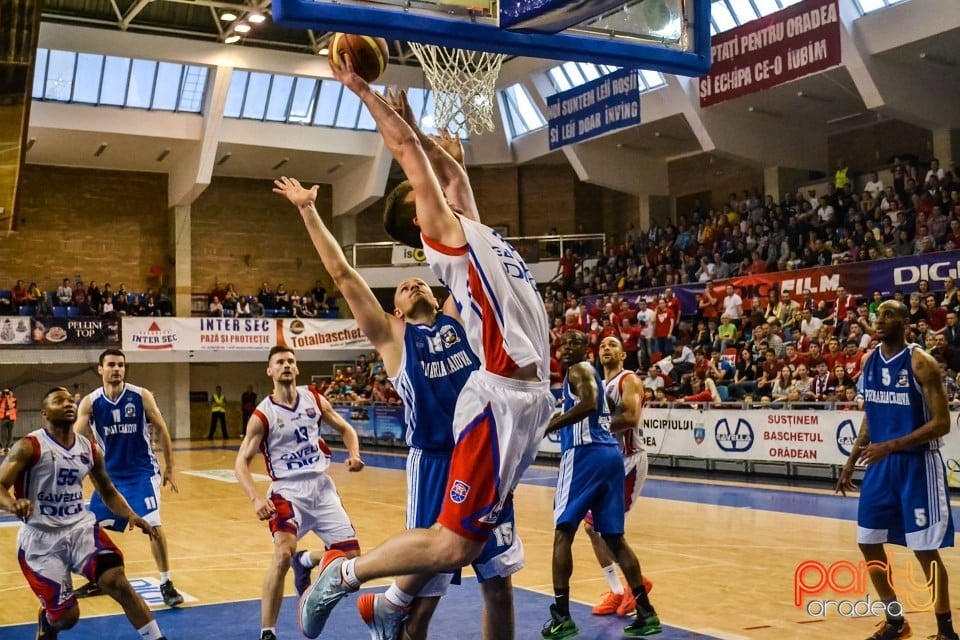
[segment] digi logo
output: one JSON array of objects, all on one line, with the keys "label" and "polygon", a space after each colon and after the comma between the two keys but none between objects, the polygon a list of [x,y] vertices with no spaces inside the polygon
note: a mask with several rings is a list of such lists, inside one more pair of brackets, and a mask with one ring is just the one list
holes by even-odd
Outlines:
[{"label": "digi logo", "polygon": [[469,485],[460,480],[455,480],[450,491],[450,498],[454,503],[459,504],[463,503],[466,499],[469,493],[470,489]]}]

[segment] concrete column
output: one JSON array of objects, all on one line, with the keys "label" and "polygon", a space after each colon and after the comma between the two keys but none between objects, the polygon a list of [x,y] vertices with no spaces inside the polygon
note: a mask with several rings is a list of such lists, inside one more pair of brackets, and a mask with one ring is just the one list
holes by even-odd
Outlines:
[{"label": "concrete column", "polygon": [[173,298],[175,314],[180,317],[190,317],[191,313],[192,272],[191,211],[191,205],[173,206],[170,218],[170,252],[174,257],[173,278]]},{"label": "concrete column", "polygon": [[950,169],[952,163],[960,162],[960,129],[941,128],[932,130],[933,150],[933,157],[939,158],[940,166],[946,170]]},{"label": "concrete column", "polygon": [[190,367],[188,363],[175,363],[169,365],[170,371],[169,386],[174,389],[171,404],[165,411],[167,416],[168,427],[171,432],[171,439],[191,439],[190,385]]}]

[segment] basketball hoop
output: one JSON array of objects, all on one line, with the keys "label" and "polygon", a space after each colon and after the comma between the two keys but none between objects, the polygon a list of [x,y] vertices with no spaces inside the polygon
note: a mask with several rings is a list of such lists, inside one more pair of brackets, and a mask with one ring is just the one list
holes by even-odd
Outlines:
[{"label": "basketball hoop", "polygon": [[434,120],[437,131],[447,130],[454,136],[466,130],[478,135],[495,129],[493,121],[495,83],[505,56],[501,54],[458,49],[414,42],[409,42],[410,46],[420,63],[434,92]]}]

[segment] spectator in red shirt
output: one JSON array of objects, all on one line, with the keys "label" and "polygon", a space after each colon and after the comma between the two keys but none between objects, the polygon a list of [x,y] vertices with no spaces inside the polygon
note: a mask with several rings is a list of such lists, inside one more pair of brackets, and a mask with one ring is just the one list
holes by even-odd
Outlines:
[{"label": "spectator in red shirt", "polygon": [[932,293],[925,297],[927,320],[929,325],[932,330],[939,333],[947,324],[947,309],[937,304],[936,298]]},{"label": "spectator in red shirt", "polygon": [[643,333],[641,328],[633,325],[629,317],[623,317],[620,322],[619,331],[617,336],[620,340],[625,354],[624,367],[627,371],[635,371],[640,367],[639,356],[640,342]]},{"label": "spectator in red shirt", "polygon": [[654,335],[654,340],[655,344],[654,349],[660,353],[663,358],[673,353],[673,339],[672,337],[676,321],[676,317],[667,306],[665,299],[662,296],[658,301],[655,318]]},{"label": "spectator in red shirt", "polygon": [[859,349],[859,345],[856,341],[850,340],[845,343],[843,354],[835,360],[835,366],[842,366],[848,378],[854,382],[858,380],[861,372],[861,362],[863,354]]},{"label": "spectator in red shirt", "polygon": [[847,308],[856,309],[856,300],[854,296],[846,293],[845,287],[840,286],[837,290],[837,298],[834,304],[833,317],[835,324],[845,319],[846,317],[846,312]]},{"label": "spectator in red shirt", "polygon": [[830,370],[832,370],[838,360],[842,355],[839,344],[839,340],[835,337],[830,337],[827,343],[827,352],[822,355],[823,360],[825,360]]}]

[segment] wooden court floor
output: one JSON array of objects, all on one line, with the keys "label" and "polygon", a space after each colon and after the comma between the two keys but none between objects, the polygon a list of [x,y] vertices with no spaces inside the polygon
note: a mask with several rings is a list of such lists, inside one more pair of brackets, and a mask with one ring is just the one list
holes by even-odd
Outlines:
[{"label": "wooden court floor", "polygon": [[[720,482],[719,502],[736,502],[742,506],[723,506],[685,500],[643,497],[627,519],[628,538],[639,557],[645,573],[656,584],[651,598],[664,623],[721,638],[835,640],[839,638],[867,638],[872,632],[875,618],[847,618],[833,613],[820,620],[793,605],[795,570],[800,563],[814,559],[826,565],[841,560],[860,561],[855,542],[856,525],[850,520],[753,508],[743,498],[758,486]],[[162,516],[170,547],[172,576],[178,588],[207,604],[258,598],[272,549],[266,524],[259,522],[238,485],[219,478],[231,478],[237,440],[220,447],[176,442],[180,494],[164,493]],[[369,455],[367,468],[358,474],[348,474],[338,462],[330,469],[364,548],[370,548],[403,527],[405,498],[404,471],[383,466],[397,460]],[[553,490],[549,480],[556,472],[548,467],[534,467],[527,474],[536,484],[522,483],[516,494],[518,526],[526,551],[526,568],[514,577],[518,586],[551,595],[552,504]],[[16,526],[0,526],[0,626],[35,621],[37,605],[16,563]],[[574,551],[573,599],[592,604],[606,588],[585,536],[579,535]],[[138,531],[112,535],[125,553],[129,577],[157,577],[147,541]],[[780,506],[828,495],[828,491],[777,488]],[[119,612],[119,607],[107,598],[81,600],[82,617]],[[918,638],[936,632],[931,612],[907,614]],[[239,621],[236,636],[255,637],[260,620]],[[949,571],[960,581],[960,562],[951,548],[943,555]],[[546,618],[546,611],[518,611],[518,616]],[[819,597],[862,599],[862,595],[829,595]],[[321,544],[311,533],[302,545]],[[905,550],[898,550],[897,561],[908,561]],[[293,595],[292,575],[288,580],[287,595]],[[660,483],[687,483],[692,481],[665,479]]]}]

